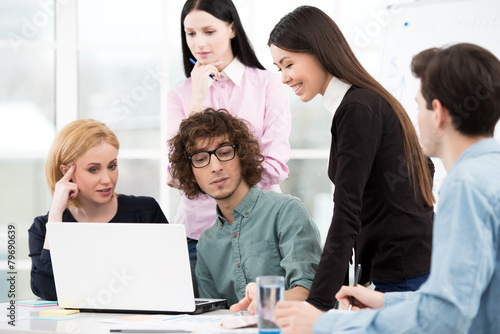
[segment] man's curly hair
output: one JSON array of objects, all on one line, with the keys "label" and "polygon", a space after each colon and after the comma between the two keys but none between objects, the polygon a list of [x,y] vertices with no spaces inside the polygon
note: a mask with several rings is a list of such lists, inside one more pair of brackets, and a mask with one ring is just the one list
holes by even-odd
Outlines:
[{"label": "man's curly hair", "polygon": [[173,178],[179,181],[181,189],[189,199],[197,199],[199,195],[204,193],[197,183],[195,179],[192,166],[188,157],[196,152],[196,145],[199,140],[212,139],[213,140],[220,137],[226,137],[228,142],[236,146],[236,151],[240,160],[240,164],[242,169],[242,177],[250,186],[254,186],[261,180],[264,169],[262,165],[264,158],[260,151],[260,145],[250,132],[247,121],[232,116],[227,110],[223,109],[216,110],[211,108],[207,108],[201,112],[192,115],[182,121],[176,135],[168,141],[169,151],[169,160],[171,164],[171,174]]}]

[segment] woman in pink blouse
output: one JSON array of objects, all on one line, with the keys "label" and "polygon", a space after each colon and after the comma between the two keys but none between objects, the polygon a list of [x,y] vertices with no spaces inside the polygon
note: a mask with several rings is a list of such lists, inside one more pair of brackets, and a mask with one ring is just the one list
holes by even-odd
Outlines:
[{"label": "woman in pink blouse", "polygon": [[[192,113],[196,113],[208,107],[216,109],[225,108],[233,115],[246,120],[250,123],[254,135],[258,140],[265,159],[264,165],[266,172],[258,186],[262,189],[281,191],[279,185],[288,175],[287,163],[290,153],[289,138],[291,126],[290,108],[286,88],[281,84],[279,75],[266,70],[259,62],[243,28],[234,4],[231,0],[187,0],[181,14],[181,32],[184,68],[187,79],[169,91],[167,105],[167,134],[170,139],[176,134],[181,121]],[[173,223],[185,224],[189,243],[192,273],[196,262],[196,243],[202,233],[216,221],[216,203],[211,197],[201,197],[196,200],[190,200],[182,194]],[[175,187],[175,180],[169,180],[169,185]]]}]

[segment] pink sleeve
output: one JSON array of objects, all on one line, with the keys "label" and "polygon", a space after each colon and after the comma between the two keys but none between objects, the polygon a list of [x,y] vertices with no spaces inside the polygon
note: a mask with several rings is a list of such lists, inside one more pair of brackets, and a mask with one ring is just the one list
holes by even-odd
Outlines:
[{"label": "pink sleeve", "polygon": [[263,189],[270,189],[274,185],[278,185],[288,177],[289,171],[287,165],[290,155],[290,149],[289,138],[291,130],[291,117],[289,100],[285,85],[280,82],[279,76],[272,73],[266,89],[265,118],[263,132],[260,140],[262,152],[265,158],[264,166],[266,170],[262,180],[258,185]]},{"label": "pink sleeve", "polygon": [[190,86],[188,82],[188,79],[178,86],[173,88],[168,92],[167,99],[167,141],[173,137],[177,134],[178,128],[182,120],[187,117],[186,115],[186,111],[188,107],[190,99]]}]

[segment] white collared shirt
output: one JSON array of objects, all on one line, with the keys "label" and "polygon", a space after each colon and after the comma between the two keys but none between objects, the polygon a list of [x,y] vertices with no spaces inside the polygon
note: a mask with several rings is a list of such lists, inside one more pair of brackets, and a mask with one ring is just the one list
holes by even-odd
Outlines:
[{"label": "white collared shirt", "polygon": [[326,89],[323,98],[323,106],[328,110],[334,115],[345,95],[352,85],[335,77],[333,77]]},{"label": "white collared shirt", "polygon": [[[221,76],[216,78],[219,81],[224,81],[231,80],[236,86],[240,87],[243,75],[245,70],[245,66],[235,57],[226,67],[221,73]],[[209,82],[209,86],[213,85],[214,80],[210,78]]]}]

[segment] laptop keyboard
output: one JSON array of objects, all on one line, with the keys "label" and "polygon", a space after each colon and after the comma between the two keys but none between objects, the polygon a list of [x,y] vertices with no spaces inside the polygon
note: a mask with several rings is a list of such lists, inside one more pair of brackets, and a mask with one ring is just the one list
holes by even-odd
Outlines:
[{"label": "laptop keyboard", "polygon": [[195,303],[196,305],[199,304],[206,303],[210,301],[206,300],[195,299]]}]

